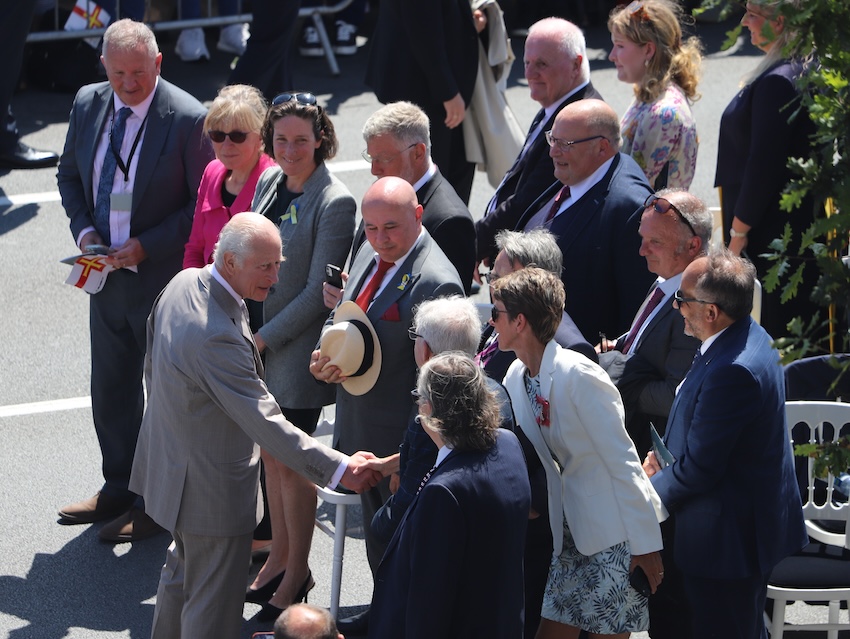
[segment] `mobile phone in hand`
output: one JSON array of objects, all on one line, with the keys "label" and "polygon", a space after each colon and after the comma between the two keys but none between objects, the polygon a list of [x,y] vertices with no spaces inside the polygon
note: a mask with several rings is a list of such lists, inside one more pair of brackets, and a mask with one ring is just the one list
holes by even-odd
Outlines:
[{"label": "mobile phone in hand", "polygon": [[651,587],[648,578],[643,570],[639,565],[630,574],[629,581],[630,585],[641,595],[648,598],[652,593]]},{"label": "mobile phone in hand", "polygon": [[108,255],[110,247],[102,244],[92,244],[84,246],[84,248],[87,253],[95,253],[101,255]]},{"label": "mobile phone in hand", "polygon": [[337,288],[342,289],[343,287],[343,282],[341,276],[341,268],[332,264],[327,264],[325,268],[326,274],[325,281],[329,284]]}]

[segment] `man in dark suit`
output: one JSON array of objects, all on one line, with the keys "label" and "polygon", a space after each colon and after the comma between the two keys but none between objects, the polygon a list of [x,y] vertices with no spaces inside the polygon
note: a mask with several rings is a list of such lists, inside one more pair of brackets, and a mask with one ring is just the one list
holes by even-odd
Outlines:
[{"label": "man in dark suit", "polygon": [[465,0],[380,0],[377,22],[371,41],[371,48],[365,83],[373,89],[379,101],[385,104],[405,100],[415,103],[423,109],[431,121],[432,157],[464,203],[468,202],[474,176],[475,165],[467,161],[461,124],[474,89],[478,68],[478,36],[474,25],[469,2]]},{"label": "man in dark suit", "polygon": [[145,350],[145,322],[156,296],[181,267],[183,248],[190,232],[200,178],[213,153],[201,131],[206,109],[193,97],[159,77],[161,57],[153,32],[146,25],[126,19],[112,23],[104,36],[102,61],[109,81],[83,87],[76,96],[70,116],[69,129],[58,172],[58,186],[74,240],[81,249],[91,245],[109,246],[109,264],[115,267],[101,291],[90,298],[90,321],[92,366],[91,381],[93,416],[103,458],[104,485],[95,496],[63,508],[59,513],[63,523],[87,523],[121,516],[100,530],[100,539],[113,542],[138,540],[162,530],[139,507],[128,485],[144,404],[142,378]]},{"label": "man in dark suit", "polygon": [[586,340],[595,344],[600,334],[619,335],[627,330],[653,279],[639,254],[640,238],[637,231],[645,200],[652,191],[643,172],[631,157],[619,152],[621,141],[619,119],[611,107],[601,100],[586,99],[566,105],[556,117],[552,130],[547,135],[557,183],[534,202],[517,223],[516,230],[526,231],[541,227],[548,228],[556,238],[564,257],[564,267],[561,277],[566,289],[566,310]]},{"label": "man in dark suit", "polygon": [[665,442],[674,461],[662,469],[654,453],[649,454],[643,466],[675,524],[673,552],[691,609],[693,638],[767,638],[763,615],[768,577],[777,562],[800,549],[807,541],[786,421],[783,371],[769,335],[750,318],[756,269],[747,261],[726,252],[696,259],[685,269],[675,303],[684,320],[685,331],[702,342],[692,366],[679,389],[668,420]]},{"label": "man in dark suit", "polygon": [[584,36],[580,28],[568,21],[558,18],[547,18],[536,23],[529,29],[524,52],[525,77],[528,82],[531,98],[542,106],[531,126],[523,148],[512,167],[505,176],[487,207],[484,217],[476,223],[477,243],[477,260],[491,266],[496,254],[495,235],[501,229],[513,230],[524,212],[555,181],[544,133],[552,128],[556,116],[565,105],[587,98],[601,99],[601,95],[592,86]]},{"label": "man in dark suit", "polygon": [[640,255],[645,258],[648,271],[657,276],[629,329],[614,341],[600,342],[600,362],[621,391],[626,412],[626,427],[642,459],[651,447],[649,421],[663,434],[676,389],[689,369],[699,343],[694,337],[685,334],[683,317],[672,307],[673,296],[680,286],[683,271],[692,261],[706,252],[712,233],[713,217],[707,206],[697,197],[685,191],[665,189],[652,196],[642,215],[638,231],[641,238]]},{"label": "man in dark suit", "polygon": [[423,480],[419,490],[388,547],[376,573],[373,612],[369,637],[406,639],[486,637],[496,639],[519,637],[521,633],[523,613],[522,558],[530,496],[523,455],[515,434],[498,427],[498,412],[484,375],[467,356],[457,353],[445,353],[431,358],[421,369],[418,385],[420,421],[439,449],[435,465]]},{"label": "man in dark suit", "polygon": [[[381,108],[369,117],[363,128],[363,136],[367,146],[362,156],[371,163],[371,173],[377,177],[393,176],[402,178],[411,184],[423,209],[422,224],[457,269],[466,294],[470,294],[475,258],[475,229],[470,211],[431,159],[430,121],[424,111],[410,102],[395,102]],[[354,239],[352,255],[354,255],[365,240],[362,224]]]},{"label": "man in dark suit", "polygon": [[[672,300],[681,283],[683,271],[693,260],[704,254],[711,237],[713,216],[700,199],[684,191],[664,189],[655,195],[643,212],[639,229],[641,240],[640,254],[645,257],[648,270],[658,276],[628,331],[615,341],[599,344],[606,351],[599,354],[600,362],[620,390],[625,409],[627,430],[641,458],[651,449],[650,422],[663,434],[677,388],[687,373],[699,344],[697,339],[685,333],[683,316],[672,307]],[[671,550],[675,524],[668,519],[660,524],[665,544],[662,555],[666,569],[664,579],[649,602],[651,636],[655,639],[690,639],[690,614],[682,583],[682,575],[675,564]]]},{"label": "man in dark suit", "polygon": [[[367,241],[354,258],[341,301],[353,300],[364,309],[376,332],[382,353],[380,372],[374,386],[363,395],[354,395],[343,387],[339,367],[328,365],[329,359],[316,350],[311,357],[310,370],[319,381],[338,383],[336,401],[335,446],[343,452],[358,450],[364,445],[381,458],[397,452],[408,422],[416,412],[410,393],[415,383],[416,369],[412,343],[408,334],[415,308],[424,300],[463,292],[457,271],[421,224],[422,208],[411,185],[401,178],[385,177],[376,181],[364,195],[361,207]],[[390,497],[389,480],[360,495],[364,522],[371,522],[375,513]],[[365,534],[368,561],[374,572],[384,552],[385,544],[376,538],[367,524]],[[346,635],[353,629],[341,624],[340,630]],[[328,319],[328,326],[333,325],[334,313]]]}]

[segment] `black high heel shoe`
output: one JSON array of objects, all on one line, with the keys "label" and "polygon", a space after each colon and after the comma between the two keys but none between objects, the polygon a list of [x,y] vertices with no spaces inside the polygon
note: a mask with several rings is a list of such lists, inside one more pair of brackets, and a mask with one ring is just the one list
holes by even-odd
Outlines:
[{"label": "black high heel shoe", "polygon": [[246,589],[245,600],[247,602],[262,604],[267,602],[272,596],[284,578],[285,570],[273,578],[265,585],[257,589],[253,589],[249,587]]},{"label": "black high heel shoe", "polygon": [[[278,616],[285,610],[276,606],[266,601],[258,613],[256,619],[264,622],[276,620]],[[315,581],[313,580],[311,571],[308,571],[308,575],[295,597],[292,603],[296,603],[307,602],[308,593],[315,585]]]}]

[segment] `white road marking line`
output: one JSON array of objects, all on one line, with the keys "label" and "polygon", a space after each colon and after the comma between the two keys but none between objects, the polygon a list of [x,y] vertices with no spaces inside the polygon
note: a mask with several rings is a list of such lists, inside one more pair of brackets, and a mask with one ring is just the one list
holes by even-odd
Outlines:
[{"label": "white road marking line", "polygon": [[42,413],[64,411],[91,407],[91,397],[80,397],[21,404],[5,406],[0,406],[0,418]]}]

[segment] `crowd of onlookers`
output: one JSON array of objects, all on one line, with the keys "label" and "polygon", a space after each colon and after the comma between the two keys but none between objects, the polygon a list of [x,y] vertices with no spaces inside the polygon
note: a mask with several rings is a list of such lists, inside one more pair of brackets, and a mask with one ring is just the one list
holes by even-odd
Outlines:
[{"label": "crowd of onlookers", "polygon": [[[290,9],[253,0],[254,24],[222,28],[218,46],[241,56],[228,82],[208,108],[160,75],[162,55],[151,29],[130,19],[114,20],[103,38],[101,59],[108,81],[83,86],[75,96],[62,157],[20,143],[9,108],[0,165],[10,168],[58,165],[58,185],[75,244],[109,269],[103,288],[90,298],[92,405],[105,482],[95,495],[58,511],[64,523],[108,522],[97,533],[106,542],[138,541],[166,531],[173,537],[161,575],[153,624],[153,638],[238,637],[244,601],[262,604],[258,619],[276,623],[275,636],[296,637],[299,622],[321,620],[304,602],[315,583],[308,561],[319,485],[359,491],[374,589],[370,608],[337,624],[350,637],[622,637],[649,628],[652,638],[761,637],[767,579],[777,562],[800,549],[806,538],[784,416],[785,382],[772,341],[807,304],[806,287],[793,304],[780,304],[778,292],[763,294],[760,325],[750,318],[756,281],[771,265],[761,255],[787,221],[799,233],[815,216],[812,201],[780,218],[779,197],[790,176],[785,159],[807,154],[811,122],[787,109],[801,99],[795,80],[805,69],[806,53],[790,51],[784,11],[798,0],[750,0],[742,22],[766,56],[722,114],[716,175],[728,248],[711,247],[713,215],[688,189],[694,176],[699,138],[690,105],[697,98],[703,45],[683,34],[684,10],[673,0],[637,0],[606,11],[618,79],[633,87],[634,99],[624,114],[616,114],[592,85],[582,29],[563,18],[543,17],[528,28],[522,60],[531,98],[541,107],[527,131],[504,101],[507,27],[495,2],[381,0],[375,21],[366,80],[383,104],[363,125],[364,157],[377,179],[359,203],[326,165],[339,151],[333,118],[313,93],[293,91],[285,47],[296,26]],[[494,193],[484,212],[470,212],[468,204],[475,164],[487,164]],[[356,1],[332,23],[343,56],[367,3]],[[209,57],[202,29],[181,32],[176,51],[184,60]],[[333,449],[311,438],[324,406],[336,404]],[[486,279],[493,304],[486,324],[468,295]],[[579,23],[598,17],[602,7],[577,1]],[[251,552],[267,554],[256,577],[246,585]],[[308,21],[298,44],[306,56],[315,37]],[[183,1],[183,17],[194,17],[198,7]]]}]

